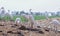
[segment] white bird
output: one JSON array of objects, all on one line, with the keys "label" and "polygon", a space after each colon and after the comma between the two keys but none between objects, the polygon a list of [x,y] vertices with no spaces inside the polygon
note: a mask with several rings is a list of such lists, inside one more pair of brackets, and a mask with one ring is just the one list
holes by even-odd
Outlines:
[{"label": "white bird", "polygon": [[21,19],[20,18],[16,18],[15,22],[20,23],[21,21]]},{"label": "white bird", "polygon": [[[60,22],[59,21],[55,19],[54,21],[53,19],[51,23],[54,25],[54,28],[53,28],[55,32],[56,34],[58,32],[55,31],[58,31],[57,27],[58,28],[57,26],[60,26]],[[56,35],[56,36],[57,36],[58,35]]]},{"label": "white bird", "polygon": [[57,20],[52,20],[52,22],[51,23],[55,25],[60,25],[60,22]]}]

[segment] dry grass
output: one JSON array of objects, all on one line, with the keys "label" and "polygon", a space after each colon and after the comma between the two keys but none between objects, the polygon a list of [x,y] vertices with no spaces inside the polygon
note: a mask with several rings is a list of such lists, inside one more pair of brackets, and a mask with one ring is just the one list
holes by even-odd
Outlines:
[{"label": "dry grass", "polygon": [[[5,21],[0,21],[0,36],[4,36],[2,35],[9,36],[20,36],[22,32],[22,36],[24,35],[25,36],[57,36],[55,35],[60,36],[60,33],[57,32],[57,35],[54,31],[48,30],[50,31],[45,31],[45,29],[49,29],[47,27],[43,28],[42,27],[40,28],[42,32],[43,30],[44,34],[41,34],[41,31],[39,34],[39,31],[35,31],[23,30],[18,29],[21,25],[21,24],[29,28],[30,27],[29,23],[30,25],[30,22],[26,22],[17,24],[14,23],[16,22],[7,21],[9,22]],[[37,22],[40,24],[46,24],[46,26],[50,25],[50,23],[49,23],[52,19],[48,20],[43,20],[45,21],[40,20],[34,21]],[[58,26],[58,29],[60,29],[60,26]],[[52,27],[54,26],[52,25],[51,25]],[[10,33],[7,32],[10,31]],[[58,18],[53,18],[56,19]],[[58,19],[59,20],[60,22],[60,19]],[[34,27],[35,27],[35,26],[34,25]],[[19,32],[20,32],[20,33],[19,34]]]}]

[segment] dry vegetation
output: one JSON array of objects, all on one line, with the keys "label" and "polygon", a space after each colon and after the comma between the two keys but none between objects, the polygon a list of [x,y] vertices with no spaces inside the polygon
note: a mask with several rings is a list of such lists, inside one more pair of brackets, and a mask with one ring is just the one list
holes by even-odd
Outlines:
[{"label": "dry vegetation", "polygon": [[[47,28],[50,24],[51,20],[56,19],[59,21],[60,21],[60,18],[51,18],[53,19],[43,20],[38,20],[34,22],[38,22],[36,23],[35,24],[39,23],[38,24],[40,25],[38,26],[39,25],[35,26],[37,25],[33,25],[33,27],[32,29],[30,25],[31,23],[30,22],[26,22],[22,23],[23,22],[16,24],[18,23],[16,23],[13,21],[0,21],[0,36],[60,36],[60,30],[59,32],[57,31],[56,33],[54,29],[53,29],[54,24],[53,26],[51,23],[51,26],[52,28]],[[43,24],[45,24],[46,27],[42,26],[43,27],[39,27]],[[56,29],[60,29],[60,26],[59,25],[55,25],[59,28]]]}]

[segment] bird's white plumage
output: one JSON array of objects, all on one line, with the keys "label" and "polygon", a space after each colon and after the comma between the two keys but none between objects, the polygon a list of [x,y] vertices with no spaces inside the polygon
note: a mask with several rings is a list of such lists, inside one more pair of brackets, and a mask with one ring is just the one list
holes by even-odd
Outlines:
[{"label": "bird's white plumage", "polygon": [[15,22],[20,23],[21,19],[20,18],[16,18]]}]

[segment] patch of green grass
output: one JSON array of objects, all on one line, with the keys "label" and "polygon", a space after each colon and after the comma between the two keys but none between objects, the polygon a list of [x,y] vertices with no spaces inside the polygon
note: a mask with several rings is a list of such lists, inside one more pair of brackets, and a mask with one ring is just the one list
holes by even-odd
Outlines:
[{"label": "patch of green grass", "polygon": [[13,19],[15,22],[16,18],[20,18],[20,16],[13,16]]},{"label": "patch of green grass", "polygon": [[[13,20],[16,20],[16,18],[21,18],[21,21],[24,22],[28,21],[28,19],[27,19],[22,16],[13,16]],[[47,18],[44,16],[35,15],[34,18],[36,20],[43,20]],[[0,19],[10,20],[11,18],[8,16],[6,16],[2,18],[0,16]],[[60,16],[51,16],[48,18],[55,18],[60,17]]]},{"label": "patch of green grass", "polygon": [[5,17],[0,18],[6,20],[7,20],[7,21],[11,19],[9,16],[5,16]]},{"label": "patch of green grass", "polygon": [[60,16],[51,16],[48,18],[59,18]]},{"label": "patch of green grass", "polygon": [[44,16],[38,16],[36,15],[34,16],[35,20],[43,20],[47,18]]},{"label": "patch of green grass", "polygon": [[22,21],[23,22],[27,22],[29,20],[27,19],[22,16],[20,16],[20,17]]}]

